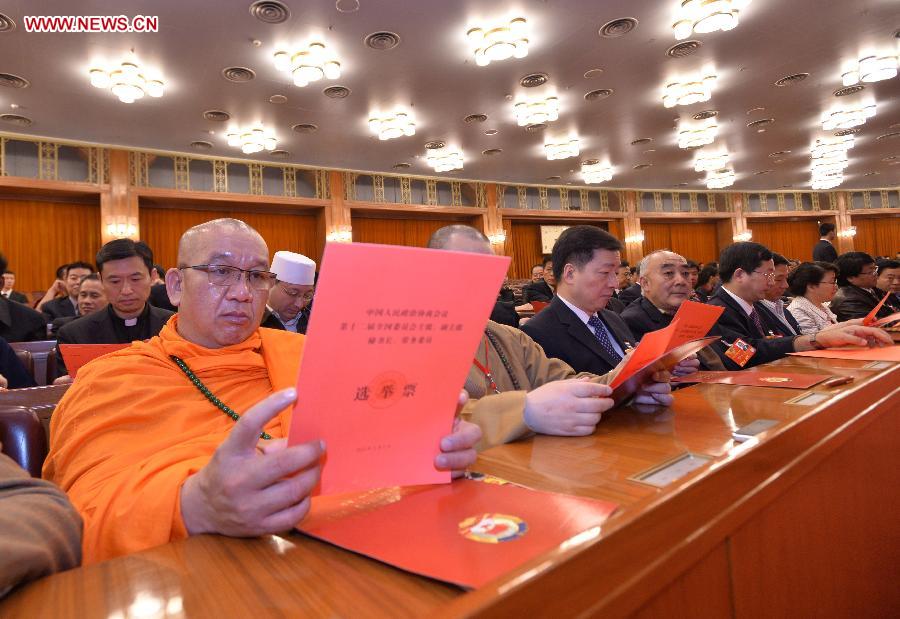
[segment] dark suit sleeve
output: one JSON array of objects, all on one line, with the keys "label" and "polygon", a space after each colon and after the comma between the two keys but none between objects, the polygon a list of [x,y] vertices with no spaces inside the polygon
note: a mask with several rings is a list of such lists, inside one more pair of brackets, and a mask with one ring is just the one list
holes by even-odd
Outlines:
[{"label": "dark suit sleeve", "polygon": [[72,338],[70,329],[66,328],[68,324],[59,330],[55,352],[57,360],[56,364],[57,374],[57,378],[68,374],[60,348],[60,344],[70,344],[77,343]]},{"label": "dark suit sleeve", "polygon": [[43,318],[39,312],[34,311],[31,320],[31,327],[25,338],[21,341],[42,341],[48,339],[47,332],[47,325]]},{"label": "dark suit sleeve", "polygon": [[729,347],[720,340],[711,346],[718,355],[728,370],[739,370],[770,362],[782,358],[794,350],[794,336],[769,339],[758,337],[752,337],[747,334],[743,324],[735,315],[733,310],[728,307],[717,322],[718,332],[710,331],[712,335],[720,335],[728,344],[732,344],[736,339],[740,339],[754,347],[756,351],[749,361],[743,368],[737,364],[724,354]]},{"label": "dark suit sleeve", "polygon": [[864,317],[874,308],[875,303],[867,299],[857,292],[854,288],[849,287],[839,291],[831,303],[830,306],[831,311],[836,315],[839,322]]},{"label": "dark suit sleeve", "polygon": [[7,380],[9,389],[14,389],[37,386],[34,380],[20,361],[15,352],[6,341],[0,338],[0,372]]}]

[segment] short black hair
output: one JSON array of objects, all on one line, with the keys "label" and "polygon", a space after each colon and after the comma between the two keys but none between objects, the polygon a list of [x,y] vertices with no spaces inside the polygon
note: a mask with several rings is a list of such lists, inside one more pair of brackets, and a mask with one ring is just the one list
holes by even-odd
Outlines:
[{"label": "short black hair", "polygon": [[165,275],[165,270],[162,266],[158,264],[153,264],[153,269],[157,271],[157,273],[160,277],[164,277]]},{"label": "short black hair", "polygon": [[562,277],[562,272],[565,265],[569,263],[580,269],[593,259],[594,250],[622,251],[623,247],[621,242],[608,232],[596,226],[586,225],[577,225],[566,229],[557,240],[553,247],[552,256],[554,275],[558,282]]},{"label": "short black hair", "polygon": [[709,263],[704,266],[700,271],[698,277],[698,286],[702,286],[707,284],[711,278],[718,274],[718,270],[715,264]]},{"label": "short black hair", "polygon": [[[900,261],[891,259],[884,259],[876,261],[876,265],[880,272],[890,269],[896,269],[900,268]],[[10,271],[4,271],[10,273]]]},{"label": "short black hair", "polygon": [[870,264],[875,264],[875,260],[868,254],[864,252],[854,252],[845,253],[839,256],[835,263],[839,271],[838,276],[838,282],[839,286],[846,286],[850,285],[849,278],[858,276],[864,267]]},{"label": "short black hair", "polygon": [[66,265],[66,277],[71,269],[85,269],[91,272],[95,271],[94,270],[94,266],[89,263],[82,261],[77,261]]},{"label": "short black hair", "polygon": [[738,267],[747,273],[751,273],[764,261],[771,260],[773,256],[771,251],[761,244],[750,241],[733,243],[721,251],[719,258],[719,274],[723,283],[729,283]]},{"label": "short black hair", "polygon": [[778,253],[774,252],[772,254],[772,258],[775,266],[783,265],[790,266],[790,261],[782,255]]},{"label": "short black hair", "polygon": [[100,277],[98,273],[92,272],[92,273],[82,278],[81,282],[83,283],[84,282],[89,280],[92,281],[96,281],[101,282]]},{"label": "short black hair", "polygon": [[687,259],[686,262],[686,268],[689,269],[697,269],[699,272],[699,266],[697,262],[693,260]]},{"label": "short black hair", "polygon": [[2,273],[4,275],[8,274],[13,275],[15,275],[15,272],[7,268],[3,268]]},{"label": "short black hair", "polygon": [[69,266],[68,264],[64,264],[59,266],[56,270],[56,279],[60,280],[65,279],[66,274]]},{"label": "short black hair", "polygon": [[1,252],[0,254],[0,270],[2,270],[5,274],[8,264],[8,262],[5,256]]},{"label": "short black hair", "polygon": [[533,272],[534,268],[542,268],[543,270],[543,264],[536,264],[532,266],[532,270]]},{"label": "short black hair", "polygon": [[819,233],[820,237],[823,237],[834,231],[836,228],[835,224],[829,223],[821,223],[819,226]]},{"label": "short black hair", "polygon": [[153,266],[153,255],[149,246],[142,241],[136,241],[126,238],[121,238],[109,242],[103,245],[96,256],[97,269],[100,273],[105,262],[124,259],[136,256],[140,258],[145,265],[149,274]]},{"label": "short black hair", "polygon": [[808,286],[820,284],[828,271],[834,272],[837,276],[838,270],[832,263],[816,262],[803,262],[792,271],[788,276],[789,291],[795,296],[802,296],[806,294]]},{"label": "short black hair", "polygon": [[629,267],[630,267],[629,261],[623,260],[620,262],[620,268]]},{"label": "short black hair", "polygon": [[552,256],[548,255],[547,255],[543,257],[542,264],[542,268],[546,269],[546,265],[549,263],[553,262]]}]

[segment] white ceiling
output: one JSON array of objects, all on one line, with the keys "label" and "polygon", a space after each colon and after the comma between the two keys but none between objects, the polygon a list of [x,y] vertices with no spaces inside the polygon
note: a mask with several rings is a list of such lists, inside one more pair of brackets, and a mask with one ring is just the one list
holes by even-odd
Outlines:
[{"label": "white ceiling", "polygon": [[[900,78],[867,85],[861,94],[836,98],[842,64],[869,47],[898,51],[899,0],[753,0],[734,30],[690,37],[703,43],[697,52],[684,58],[668,58],[665,51],[676,42],[670,26],[675,0],[523,0],[504,2],[433,0],[360,0],[357,11],[341,13],[331,0],[312,2],[284,0],[292,15],[282,24],[263,23],[249,13],[250,0],[193,1],[6,0],[0,10],[17,24],[14,31],[0,33],[0,71],[29,79],[28,89],[0,88],[0,113],[19,113],[34,121],[27,130],[0,123],[3,131],[122,146],[188,152],[192,141],[207,140],[215,146],[202,154],[245,157],[225,143],[226,124],[206,121],[204,110],[225,109],[242,126],[259,120],[276,130],[279,148],[292,153],[286,161],[315,166],[390,172],[394,163],[411,163],[408,173],[428,176],[423,144],[437,138],[464,149],[466,167],[455,176],[471,179],[544,184],[580,183],[580,161],[593,158],[611,161],[617,173],[607,187],[666,189],[688,182],[687,189],[704,189],[702,175],[692,170],[693,152],[677,149],[674,123],[704,109],[718,109],[719,140],[732,154],[737,190],[809,188],[809,144],[822,134],[819,115],[835,103],[874,98],[879,110],[860,130],[841,189],[900,186],[900,137],[876,140],[876,136],[900,130]],[[89,83],[87,70],[96,60],[117,61],[132,47],[141,62],[161,70],[166,82],[165,97],[125,104]],[[517,15],[528,18],[532,33],[528,57],[476,66],[464,38],[468,26],[481,20]],[[517,127],[510,99],[537,91],[557,94],[561,103],[560,117],[545,133],[551,137],[576,132],[583,143],[579,158],[547,162],[542,149],[544,135]],[[274,68],[271,56],[278,44],[303,41],[321,36],[342,62],[342,77],[299,88]],[[161,30],[154,34],[41,34],[25,32],[23,15],[107,15],[158,15]],[[710,102],[665,109],[661,102],[661,87],[671,78],[711,65],[720,77]],[[415,136],[380,142],[367,131],[369,112],[394,105],[410,105],[418,125]],[[623,16],[638,19],[637,29],[617,39],[598,36],[600,25]],[[394,49],[382,52],[365,47],[364,36],[382,30],[398,33],[402,42]],[[222,69],[235,66],[252,68],[257,78],[244,84],[224,80]],[[533,72],[547,73],[550,82],[539,89],[522,89],[518,79]],[[321,90],[336,83],[352,90],[347,99],[328,99]],[[810,77],[789,87],[774,86],[779,77],[804,72]],[[612,97],[586,102],[584,93],[601,88],[614,89]],[[776,119],[762,133],[745,125],[763,117]],[[291,131],[296,123],[314,123],[320,129],[311,135]],[[465,124],[464,116],[485,113],[487,122]],[[269,104],[270,95],[286,95],[287,104]],[[791,150],[779,164],[769,153]],[[651,137],[654,142],[631,146],[633,139]],[[500,155],[484,156],[483,149],[502,148]],[[584,78],[586,70],[602,69],[600,76]],[[262,153],[249,158],[281,162]],[[642,162],[653,166],[633,171]]]}]

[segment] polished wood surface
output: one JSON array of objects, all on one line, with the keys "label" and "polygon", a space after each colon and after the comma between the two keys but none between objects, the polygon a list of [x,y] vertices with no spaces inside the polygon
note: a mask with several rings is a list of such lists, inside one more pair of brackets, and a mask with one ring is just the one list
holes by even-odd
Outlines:
[{"label": "polished wood surface", "polygon": [[[794,616],[830,615],[809,611],[818,597],[844,608],[857,603],[855,616],[883,616],[900,603],[900,592],[895,585],[900,559],[896,522],[900,520],[895,479],[900,453],[895,449],[900,387],[900,365],[790,357],[769,366],[792,372],[824,372],[854,377],[851,384],[809,390],[830,394],[829,400],[813,407],[785,403],[800,392],[791,389],[700,385],[678,390],[673,407],[640,411],[629,407],[609,413],[592,436],[580,438],[538,437],[485,451],[474,468],[537,488],[615,501],[621,505],[595,538],[564,545],[484,587],[469,593],[386,566],[297,534],[248,540],[201,536],[54,576],[15,591],[0,606],[0,617],[126,617],[154,607],[192,616],[576,616],[791,616],[780,609],[798,609]],[[685,452],[708,456],[712,462],[661,489],[633,480],[634,476]],[[757,439],[738,446],[731,439],[733,430],[758,418],[775,419],[780,423]],[[840,579],[844,590],[831,591]]]}]

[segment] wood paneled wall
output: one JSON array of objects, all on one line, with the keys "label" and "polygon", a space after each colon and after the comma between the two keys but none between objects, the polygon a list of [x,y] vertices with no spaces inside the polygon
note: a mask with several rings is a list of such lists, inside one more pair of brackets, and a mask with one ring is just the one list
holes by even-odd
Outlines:
[{"label": "wood paneled wall", "polygon": [[763,244],[769,249],[782,255],[789,259],[808,261],[812,259],[812,250],[819,238],[817,221],[813,218],[796,221],[790,221],[786,219],[773,219],[748,219],[748,226],[752,231],[752,241]]},{"label": "wood paneled wall", "polygon": [[423,219],[401,218],[385,218],[352,216],[352,229],[353,241],[357,242],[418,247],[425,247],[432,233],[445,226],[455,224],[473,225],[471,221],[463,221],[452,219]]},{"label": "wood paneled wall", "polygon": [[506,235],[505,252],[512,260],[508,275],[512,279],[530,279],[532,266],[542,262],[540,224],[528,222],[520,222],[504,219],[503,224]]},{"label": "wood paneled wall", "polygon": [[100,204],[90,204],[27,200],[0,200],[0,251],[7,257],[9,268],[16,273],[16,289],[25,292],[44,291],[53,283],[57,266],[79,260],[93,264],[101,243]]},{"label": "wood paneled wall", "polygon": [[318,263],[322,257],[318,255],[318,226],[315,214],[293,214],[254,212],[244,212],[236,210],[200,210],[150,207],[143,205],[140,209],[140,227],[142,240],[148,243],[153,251],[155,262],[167,269],[176,266],[178,241],[183,233],[192,226],[214,219],[225,217],[233,217],[244,221],[258,231],[266,241],[271,255],[280,250],[294,251],[310,257]]},{"label": "wood paneled wall", "polygon": [[645,237],[643,245],[644,255],[659,249],[669,249],[689,259],[704,263],[718,260],[719,249],[718,244],[717,225],[715,221],[708,221],[691,223],[685,222],[657,222],[646,220],[641,220],[641,228],[644,232]]},{"label": "wood paneled wall", "polygon": [[862,251],[874,256],[886,255],[892,258],[900,251],[900,216],[890,217],[864,218],[854,216],[851,221],[858,231],[854,239],[854,247],[856,251]]}]

